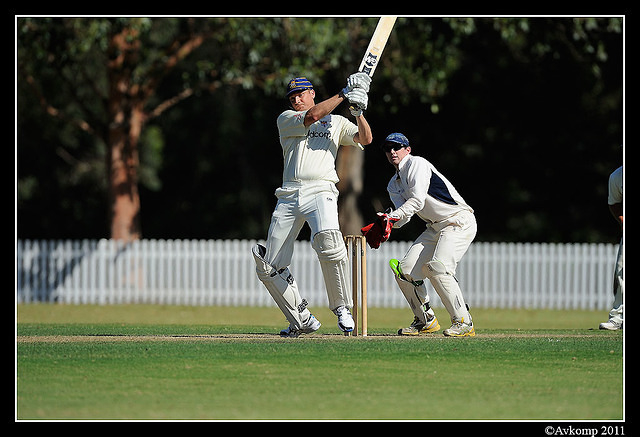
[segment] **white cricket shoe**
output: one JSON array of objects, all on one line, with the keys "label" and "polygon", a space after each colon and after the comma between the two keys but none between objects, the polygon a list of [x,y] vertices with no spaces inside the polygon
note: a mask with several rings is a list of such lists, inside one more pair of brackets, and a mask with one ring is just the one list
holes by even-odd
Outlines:
[{"label": "white cricket shoe", "polygon": [[351,332],[354,330],[355,324],[351,313],[348,308],[344,306],[340,306],[333,311],[338,317],[338,326],[341,331],[346,332]]},{"label": "white cricket shoe", "polygon": [[312,333],[316,331],[321,327],[321,323],[311,314],[307,321],[303,323],[302,327],[299,329],[295,329],[290,325],[286,328],[280,331],[280,336],[285,337],[290,337],[294,338],[299,336],[301,334],[307,334]]},{"label": "white cricket shoe", "polygon": [[453,322],[451,327],[443,331],[444,336],[451,337],[458,337],[475,336],[475,330],[472,322],[468,324],[463,321],[458,322]]},{"label": "white cricket shoe", "polygon": [[609,320],[606,322],[600,323],[599,328],[599,329],[604,330],[619,330],[623,328],[623,324],[622,322],[618,322],[614,320]]}]

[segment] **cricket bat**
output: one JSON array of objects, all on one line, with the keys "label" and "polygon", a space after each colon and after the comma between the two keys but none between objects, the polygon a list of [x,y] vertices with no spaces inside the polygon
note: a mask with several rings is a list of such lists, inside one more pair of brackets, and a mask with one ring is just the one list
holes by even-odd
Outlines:
[{"label": "cricket bat", "polygon": [[385,16],[380,18],[358,70],[359,72],[363,72],[372,77],[374,73],[394,25],[397,17],[393,16]]}]

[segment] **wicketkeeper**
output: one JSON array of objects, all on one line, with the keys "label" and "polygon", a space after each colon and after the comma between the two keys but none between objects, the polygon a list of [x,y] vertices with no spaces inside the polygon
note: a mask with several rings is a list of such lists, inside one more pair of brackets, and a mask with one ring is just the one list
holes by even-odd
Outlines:
[{"label": "wicketkeeper", "polygon": [[450,315],[452,325],[442,333],[446,336],[458,337],[475,335],[472,319],[455,275],[457,266],[476,235],[477,227],[473,210],[464,200],[449,181],[428,161],[421,157],[412,155],[408,138],[400,133],[393,133],[386,137],[382,148],[388,160],[396,170],[387,187],[390,198],[396,209],[385,213],[378,213],[378,220],[361,229],[371,248],[378,248],[382,242],[387,241],[393,228],[400,228],[416,215],[426,223],[426,229],[415,241],[401,260],[391,259],[390,265],[398,285],[414,314],[414,320],[409,327],[400,329],[397,334],[408,335],[436,332],[441,328],[429,302],[429,298],[424,280],[428,278]]},{"label": "wicketkeeper", "polygon": [[[288,84],[286,96],[292,108],[278,116],[277,123],[284,161],[283,179],[282,186],[276,190],[277,203],[273,213],[265,245],[256,245],[253,250],[257,275],[289,322],[289,326],[281,331],[282,336],[296,337],[302,333],[310,333],[319,329],[321,324],[309,311],[306,300],[302,299],[295,280],[289,269],[293,253],[294,243],[305,222],[311,227],[312,246],[317,253],[324,279],[330,308],[338,316],[338,326],[344,333],[354,330],[354,323],[350,310],[352,306],[352,297],[348,272],[347,254],[342,234],[339,229],[337,202],[339,193],[335,185],[338,181],[335,163],[338,149],[341,145],[361,147],[372,142],[371,130],[362,112],[367,108],[370,77],[363,73],[355,73],[348,78],[346,87],[339,93],[319,103],[315,103],[315,91],[311,82],[304,77],[293,78]],[[330,114],[345,99],[349,101],[351,114],[356,118],[356,125],[343,116]]]}]

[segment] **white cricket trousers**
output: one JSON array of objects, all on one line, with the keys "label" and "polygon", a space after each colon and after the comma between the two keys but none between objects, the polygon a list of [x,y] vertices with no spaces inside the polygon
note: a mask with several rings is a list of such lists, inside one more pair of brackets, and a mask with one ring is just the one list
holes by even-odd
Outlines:
[{"label": "white cricket trousers", "polygon": [[[265,248],[265,260],[278,271],[288,267],[291,263],[295,241],[305,222],[311,227],[312,245],[318,256],[326,288],[329,308],[333,311],[342,306],[352,308],[351,288],[348,279],[348,258],[343,238],[339,228],[337,203],[338,192],[333,183],[324,180],[310,183],[287,185],[275,191],[278,201],[272,217]],[[292,274],[289,279],[293,298],[297,302],[302,300]]]},{"label": "white cricket trousers", "polygon": [[[428,224],[426,229],[413,243],[400,263],[401,271],[415,281],[429,279],[453,319],[459,321],[462,317],[468,321],[470,317],[466,309],[466,305],[455,275],[457,266],[466,252],[475,237],[477,230],[475,215],[469,211],[462,211],[441,222]],[[442,264],[447,276],[453,278],[445,291],[442,283],[433,272],[433,263]]]},{"label": "white cricket trousers", "polygon": [[623,313],[624,291],[624,277],[623,273],[624,263],[624,248],[623,238],[621,238],[618,250],[616,263],[614,273],[614,303],[609,315],[609,320],[622,324],[623,322]]},{"label": "white cricket trousers", "polygon": [[337,202],[339,194],[333,183],[326,181],[312,183],[288,184],[276,190],[278,201],[273,213],[266,242],[266,248],[265,261],[277,269],[288,267],[291,263],[295,241],[305,223],[309,223],[312,238],[319,232],[327,230],[339,230],[338,211]]}]

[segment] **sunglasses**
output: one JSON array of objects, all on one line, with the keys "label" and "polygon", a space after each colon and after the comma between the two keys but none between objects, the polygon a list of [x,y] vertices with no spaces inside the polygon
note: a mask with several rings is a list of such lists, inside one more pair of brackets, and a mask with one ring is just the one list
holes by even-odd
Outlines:
[{"label": "sunglasses", "polygon": [[401,149],[406,147],[407,146],[398,143],[392,142],[385,142],[381,147],[382,151],[388,153],[392,151],[397,151]]}]

